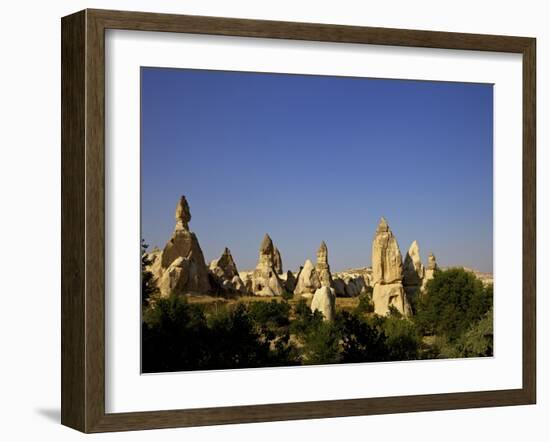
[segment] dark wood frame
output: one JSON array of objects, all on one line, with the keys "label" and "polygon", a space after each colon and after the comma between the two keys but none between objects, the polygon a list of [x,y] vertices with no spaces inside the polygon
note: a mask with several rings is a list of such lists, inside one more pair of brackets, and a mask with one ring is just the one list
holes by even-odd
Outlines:
[{"label": "dark wood frame", "polygon": [[[302,23],[99,10],[85,10],[62,18],[62,339],[62,423],[84,432],[97,432],[347,416],[528,404],[536,402],[536,221],[536,40],[532,38]],[[105,137],[104,33],[105,29],[122,29],[318,41],[519,53],[523,55],[523,385],[521,389],[293,403],[107,414],[105,408],[105,329],[104,325],[105,173],[104,169]]]}]

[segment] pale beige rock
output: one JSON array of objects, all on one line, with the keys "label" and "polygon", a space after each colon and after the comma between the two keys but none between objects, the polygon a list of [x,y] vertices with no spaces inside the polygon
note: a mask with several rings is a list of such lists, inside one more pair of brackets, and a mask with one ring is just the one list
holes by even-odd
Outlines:
[{"label": "pale beige rock", "polygon": [[238,275],[238,271],[230,251],[226,246],[220,258],[216,259],[211,262],[209,267],[212,272],[217,276],[226,279],[232,279],[236,275]]},{"label": "pale beige rock", "polygon": [[332,287],[332,277],[328,260],[328,249],[325,242],[323,240],[317,252],[317,259],[315,268],[321,284],[321,286]]},{"label": "pale beige rock", "polygon": [[424,277],[423,277],[420,291],[423,292],[425,291],[427,283],[432,279],[434,278],[435,272],[436,272],[438,268],[435,256],[430,252],[429,256],[428,257],[428,265],[425,271]]},{"label": "pale beige rock", "polygon": [[390,284],[397,281],[401,281],[402,277],[402,258],[397,241],[394,236],[385,219],[381,218],[380,222],[377,228],[375,237],[372,246],[372,265],[373,285],[380,283]]},{"label": "pale beige rock", "polygon": [[213,276],[219,285],[221,287],[225,290],[232,292],[236,292],[244,294],[247,293],[246,287],[240,276],[230,251],[226,246],[220,258],[212,261],[209,267],[210,272]]},{"label": "pale beige rock", "polygon": [[384,316],[388,314],[391,306],[395,307],[404,317],[408,317],[412,315],[412,311],[404,289],[400,281],[389,284],[376,284],[373,291],[373,298],[375,313],[379,315]]},{"label": "pale beige rock", "polygon": [[316,290],[311,303],[311,311],[314,312],[317,310],[323,314],[323,319],[327,321],[333,321],[335,316],[335,305],[336,297],[333,289],[327,286],[323,286]]},{"label": "pale beige rock", "polygon": [[236,291],[243,294],[249,293],[246,285],[241,279],[239,275],[235,275],[231,281],[232,288]]},{"label": "pale beige rock", "polygon": [[424,277],[425,271],[424,267],[421,261],[419,247],[416,239],[411,245],[405,256],[403,267],[403,285],[408,297],[416,296],[422,285],[422,281]]},{"label": "pale beige rock", "polygon": [[304,265],[299,274],[294,292],[294,294],[298,295],[307,296],[311,296],[317,289],[321,287],[321,283],[319,277],[311,260],[307,259]]},{"label": "pale beige rock", "polygon": [[243,282],[247,293],[253,293],[253,272],[249,271],[245,271],[243,272],[239,272],[239,276],[240,278]]},{"label": "pale beige rock", "polygon": [[196,235],[188,230],[188,224],[191,218],[189,207],[186,199],[183,195],[178,202],[175,215],[176,221],[175,229],[171,239],[167,243],[162,252],[157,255],[160,265],[156,264],[152,266],[155,270],[154,274],[162,296],[167,296],[172,293],[179,294],[193,292],[206,294],[211,290],[206,263]]},{"label": "pale beige rock", "polygon": [[402,283],[402,258],[397,241],[394,236],[385,219],[382,218],[377,228],[375,237],[372,246],[372,279],[374,287],[373,292],[373,300],[375,308],[375,313],[382,315],[388,314],[390,305],[395,307],[402,315],[406,317],[410,316],[412,312],[404,289]]},{"label": "pale beige rock", "polygon": [[262,296],[280,296],[285,292],[283,284],[275,268],[275,258],[273,242],[270,237],[266,234],[261,244],[259,254],[259,260],[252,276],[252,291],[255,295]]}]

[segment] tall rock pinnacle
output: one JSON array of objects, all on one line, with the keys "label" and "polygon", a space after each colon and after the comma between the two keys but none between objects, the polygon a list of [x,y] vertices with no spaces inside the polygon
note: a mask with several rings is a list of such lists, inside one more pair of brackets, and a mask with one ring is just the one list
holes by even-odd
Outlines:
[{"label": "tall rock pinnacle", "polygon": [[175,229],[171,238],[166,244],[162,252],[160,268],[158,278],[161,295],[167,296],[172,293],[179,294],[190,292],[205,293],[209,292],[211,288],[208,276],[208,270],[196,235],[189,231],[188,224],[191,218],[190,209],[185,196],[181,196],[177,204],[175,213],[176,223]]},{"label": "tall rock pinnacle", "polygon": [[189,230],[188,224],[191,219],[191,215],[188,203],[185,196],[182,195],[179,200],[176,208],[175,215],[176,223],[175,230]]},{"label": "tall rock pinnacle", "polygon": [[321,286],[332,287],[332,276],[330,271],[330,267],[328,261],[328,249],[325,242],[322,241],[319,248],[317,252],[317,261],[315,267],[320,280]]},{"label": "tall rock pinnacle", "polygon": [[382,315],[388,315],[391,306],[395,307],[400,313],[406,317],[412,313],[410,305],[408,301],[402,284],[403,272],[402,258],[397,241],[392,232],[386,220],[382,217],[377,227],[375,236],[372,246],[372,259],[373,295],[373,300],[375,307],[375,313]]}]

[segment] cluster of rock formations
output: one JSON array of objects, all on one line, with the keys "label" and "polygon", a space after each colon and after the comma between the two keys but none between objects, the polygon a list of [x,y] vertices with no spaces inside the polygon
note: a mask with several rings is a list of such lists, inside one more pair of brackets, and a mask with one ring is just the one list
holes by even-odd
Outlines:
[{"label": "cluster of rock formations", "polygon": [[291,294],[311,299],[311,311],[319,310],[326,320],[333,320],[335,313],[335,301],[337,296],[356,296],[371,292],[375,313],[386,316],[393,307],[405,317],[412,315],[409,299],[424,289],[428,280],[432,279],[437,266],[434,255],[430,254],[426,269],[421,262],[418,243],[414,240],[403,260],[396,240],[384,217],[378,224],[372,246],[372,269],[366,268],[332,274],[329,263],[327,246],[323,240],[317,252],[315,265],[308,258],[298,272],[284,271],[281,253],[267,233],[263,238],[259,251],[258,263],[253,271],[239,272],[229,249],[225,248],[221,256],[207,265],[195,234],[188,229],[191,216],[186,198],[182,196],[178,202],[175,215],[176,223],[172,236],[163,249],[155,249],[149,255],[150,264],[148,270],[152,272],[162,298],[172,294],[196,293],[201,294],[233,294],[271,297]]}]

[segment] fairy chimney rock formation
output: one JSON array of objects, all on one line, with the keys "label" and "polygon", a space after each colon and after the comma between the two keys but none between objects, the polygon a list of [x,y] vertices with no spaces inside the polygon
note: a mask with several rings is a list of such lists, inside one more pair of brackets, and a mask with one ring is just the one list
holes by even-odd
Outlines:
[{"label": "fairy chimney rock formation", "polygon": [[405,257],[403,265],[403,285],[408,296],[414,295],[420,289],[424,276],[425,270],[420,257],[419,247],[416,239],[411,245]]},{"label": "fairy chimney rock formation", "polygon": [[259,260],[252,276],[252,290],[255,295],[264,296],[281,296],[284,292],[284,286],[275,268],[275,248],[271,239],[267,233],[264,237],[259,250]]},{"label": "fairy chimney rock formation", "polygon": [[312,300],[311,307],[311,311],[314,312],[317,310],[321,312],[325,321],[333,321],[335,316],[335,307],[336,297],[333,289],[327,286],[324,286],[316,290]]},{"label": "fairy chimney rock formation", "polygon": [[191,219],[191,213],[186,199],[183,195],[178,202],[175,213],[176,223],[173,234],[160,255],[160,265],[154,274],[162,296],[167,296],[172,293],[179,294],[190,292],[207,293],[211,288],[208,276],[208,270],[196,235],[190,231],[188,226]]},{"label": "fairy chimney rock formation", "polygon": [[402,284],[403,272],[402,258],[397,241],[392,232],[386,220],[382,217],[377,227],[375,236],[372,246],[372,264],[373,298],[375,309],[375,313],[381,315],[388,315],[391,306],[395,307],[403,316],[407,317],[411,315],[411,309]]},{"label": "fairy chimney rock formation", "polygon": [[316,271],[320,280],[321,286],[332,287],[332,278],[328,261],[328,249],[325,242],[322,241],[317,253]]},{"label": "fairy chimney rock formation", "polygon": [[276,246],[274,249],[273,257],[274,261],[274,268],[278,275],[283,274],[283,269],[282,258],[279,250]]},{"label": "fairy chimney rock formation", "polygon": [[373,284],[376,285],[377,283],[388,284],[401,281],[402,277],[402,258],[397,241],[388,225],[386,220],[382,217],[376,230],[376,234],[372,246],[372,264]]},{"label": "fairy chimney rock formation", "polygon": [[421,289],[422,292],[425,291],[428,281],[434,278],[435,272],[436,272],[438,268],[435,256],[430,252],[429,256],[428,257],[428,263],[424,276],[422,280]]},{"label": "fairy chimney rock formation", "polygon": [[246,286],[241,279],[235,263],[229,249],[226,246],[220,258],[212,261],[209,267],[212,274],[217,280],[220,286],[225,290],[243,293],[247,292]]},{"label": "fairy chimney rock formation", "polygon": [[182,195],[177,205],[175,215],[176,223],[175,230],[189,230],[188,225],[191,219],[191,215],[189,206],[185,196]]},{"label": "fairy chimney rock formation", "polygon": [[317,272],[311,260],[307,259],[298,275],[295,289],[293,294],[309,297],[315,293],[315,291],[321,287],[321,283]]}]

